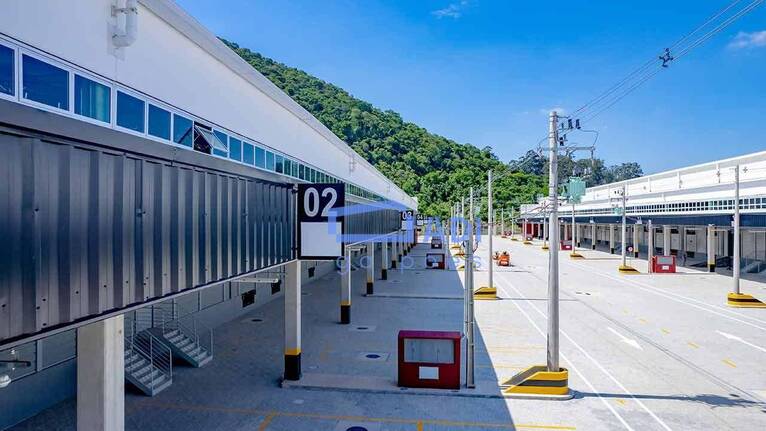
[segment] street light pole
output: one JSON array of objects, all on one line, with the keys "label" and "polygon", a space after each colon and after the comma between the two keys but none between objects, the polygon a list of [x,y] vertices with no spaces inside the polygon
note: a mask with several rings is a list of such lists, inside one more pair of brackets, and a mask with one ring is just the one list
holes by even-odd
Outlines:
[{"label": "street light pole", "polygon": [[547,368],[549,372],[556,372],[560,371],[559,362],[559,278],[558,251],[556,246],[559,242],[558,197],[558,174],[557,170],[558,142],[557,131],[558,117],[556,111],[551,111],[549,118],[549,188],[550,214],[549,218],[550,232],[549,263],[548,297]]},{"label": "street light pole", "polygon": [[[467,226],[469,233],[466,243],[465,258],[465,285],[464,294],[466,309],[466,385],[469,389],[475,387],[474,374],[474,302],[473,293],[474,289],[473,264],[473,254],[474,238],[473,234],[474,226],[474,220],[472,218],[467,221]],[[473,215],[473,187],[470,188],[471,215]]]}]

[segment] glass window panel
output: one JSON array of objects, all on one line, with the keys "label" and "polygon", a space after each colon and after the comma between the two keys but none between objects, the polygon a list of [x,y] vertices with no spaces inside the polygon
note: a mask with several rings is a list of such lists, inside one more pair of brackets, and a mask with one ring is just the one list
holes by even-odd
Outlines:
[{"label": "glass window panel", "polygon": [[292,176],[297,178],[298,176],[298,169],[299,165],[298,162],[294,161],[292,161]]},{"label": "glass window panel", "polygon": [[64,110],[69,110],[69,73],[65,70],[29,56],[23,54],[23,97],[26,99]]},{"label": "glass window panel", "polygon": [[306,180],[305,165],[301,164],[299,166],[299,171],[298,169],[299,174],[298,177],[303,180]]},{"label": "glass window panel", "polygon": [[254,148],[252,144],[247,143],[243,143],[244,146],[243,151],[243,162],[250,165],[254,165]]},{"label": "glass window panel", "polygon": [[167,140],[170,140],[171,126],[171,116],[170,112],[149,103],[148,110],[148,133],[152,136]]},{"label": "glass window panel", "polygon": [[261,168],[265,168],[266,164],[265,154],[265,150],[262,148],[256,146],[255,153],[255,164],[256,166]]},{"label": "glass window panel", "polygon": [[284,159],[284,174],[287,175],[291,175],[291,161],[288,159]]},{"label": "glass window panel", "polygon": [[240,140],[230,136],[229,143],[229,157],[234,160],[241,161],[242,159],[242,143]]},{"label": "glass window panel", "polygon": [[193,147],[193,122],[189,119],[177,114],[173,114],[173,142],[189,147]]},{"label": "glass window panel", "polygon": [[0,93],[11,95],[15,95],[15,58],[14,56],[15,52],[10,48],[0,45]]},{"label": "glass window panel", "polygon": [[[214,134],[218,140],[224,147],[228,148],[228,136],[224,133],[215,129]],[[213,154],[223,157],[228,157],[228,152],[223,148],[218,148],[216,145],[213,150]]]},{"label": "glass window panel", "polygon": [[139,132],[144,132],[144,128],[145,102],[139,99],[119,91],[117,93],[117,111],[116,124],[122,127]]},{"label": "glass window panel", "polygon": [[273,171],[275,168],[275,164],[274,155],[271,151],[266,151],[266,163],[265,168]]},{"label": "glass window panel", "polygon": [[284,159],[281,155],[276,155],[275,158],[275,171],[279,173],[283,173],[284,171]]},{"label": "glass window panel", "polygon": [[76,114],[91,118],[107,123],[111,123],[111,89],[107,85],[101,84],[86,78],[76,74],[74,83],[75,93],[75,103],[74,110]]}]

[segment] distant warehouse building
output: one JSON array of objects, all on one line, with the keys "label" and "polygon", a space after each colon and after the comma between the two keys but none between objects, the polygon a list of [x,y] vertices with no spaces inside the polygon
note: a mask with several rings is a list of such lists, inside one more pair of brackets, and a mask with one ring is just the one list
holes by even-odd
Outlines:
[{"label": "distant warehouse building", "polygon": [[[620,182],[588,188],[579,204],[563,203],[559,210],[563,240],[573,240],[572,211],[575,215],[574,239],[582,246],[602,247],[616,253],[621,249],[622,197],[623,189],[626,196],[627,233],[625,238],[626,246],[631,247],[636,255],[647,253],[651,234],[654,248],[653,254],[683,256],[687,264],[710,269],[731,269],[734,252],[733,216],[735,205],[735,186],[740,188],[741,268],[742,274],[766,272],[766,151],[658,173]],[[528,221],[528,233],[535,235],[543,235],[545,210],[542,203],[522,206],[520,221]],[[734,172],[739,169],[738,183]]]},{"label": "distant warehouse building", "polygon": [[[171,383],[160,360],[140,355],[142,343],[155,343],[154,327],[173,328],[160,336],[173,337],[181,346],[174,352],[198,367],[213,358],[211,329],[283,294],[287,264],[296,259],[294,184],[301,183],[345,183],[347,204],[366,207],[345,219],[349,233],[382,234],[400,229],[399,208],[417,209],[416,202],[300,106],[170,0],[87,0],[51,1],[5,0],[0,15],[0,185],[0,355],[0,430],[76,393],[78,386],[77,363],[89,360],[78,356],[78,331],[104,321],[111,321],[96,329],[107,338],[93,342],[102,353],[124,329],[126,379],[151,396]],[[303,280],[309,280],[333,269],[331,262],[303,264]],[[121,420],[119,412],[85,414],[80,428],[88,429],[86,420]],[[158,361],[148,374],[129,373],[145,366],[147,361]],[[243,283],[236,280],[257,274],[264,282]],[[111,371],[91,369],[108,381]]]}]

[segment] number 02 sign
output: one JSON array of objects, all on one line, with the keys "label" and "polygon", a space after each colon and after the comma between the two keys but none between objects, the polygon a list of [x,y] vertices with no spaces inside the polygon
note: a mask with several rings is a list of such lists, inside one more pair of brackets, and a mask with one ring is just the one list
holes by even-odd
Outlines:
[{"label": "number 02 sign", "polygon": [[334,259],[343,255],[344,212],[345,202],[345,189],[343,184],[298,184],[298,219],[299,259],[315,260]]}]

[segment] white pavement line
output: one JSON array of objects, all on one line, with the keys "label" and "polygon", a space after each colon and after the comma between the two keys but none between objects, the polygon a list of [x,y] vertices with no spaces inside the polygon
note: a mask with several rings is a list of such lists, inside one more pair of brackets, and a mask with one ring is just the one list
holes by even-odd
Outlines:
[{"label": "white pavement line", "polygon": [[[739,319],[729,315],[724,314],[712,309],[703,307],[695,304],[689,303],[688,298],[668,292],[666,292],[652,286],[630,280],[626,277],[627,278],[619,278],[587,267],[583,265],[582,265],[569,262],[565,263],[587,271],[592,274],[596,274],[623,283],[632,284],[641,289],[650,293],[667,298],[686,305],[744,324],[761,330],[766,331],[766,327],[760,326],[744,320]],[[701,302],[708,307],[716,308],[718,307]],[[670,295],[676,295],[686,300],[679,299]]]},{"label": "white pavement line", "polygon": [[744,340],[741,337],[730,334],[720,331],[715,331],[719,334],[730,340],[734,340],[749,346],[766,353],[766,348],[761,347]]},{"label": "white pavement line", "polygon": [[[594,358],[577,343],[564,331],[560,329],[560,333],[595,365],[608,377],[617,385],[622,389],[625,394],[632,399],[645,411],[662,426],[665,430],[672,431],[672,429],[644,404],[641,400],[637,398],[620,382],[599,362]],[[522,294],[523,293],[506,280],[503,280],[511,286],[525,301],[529,305],[542,316],[547,319],[547,315],[541,311]]]},{"label": "white pavement line", "polygon": [[[626,428],[628,430],[635,431],[625,420],[602,395],[577,367],[576,367],[572,361],[567,358],[562,352],[561,355],[564,360],[575,373],[587,384],[590,389]],[[546,335],[538,326],[534,321],[516,301],[511,301],[527,319],[542,337],[545,339]],[[506,296],[511,297],[502,286],[496,285]]]},{"label": "white pavement line", "polygon": [[611,327],[607,327],[607,329],[621,339],[621,341],[637,349],[642,350],[644,350],[642,348],[636,340],[627,338]]}]

